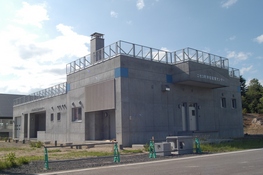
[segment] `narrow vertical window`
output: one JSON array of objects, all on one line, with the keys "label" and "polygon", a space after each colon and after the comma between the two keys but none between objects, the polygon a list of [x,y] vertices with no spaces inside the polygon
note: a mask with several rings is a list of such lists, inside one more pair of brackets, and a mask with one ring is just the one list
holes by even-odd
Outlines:
[{"label": "narrow vertical window", "polygon": [[221,98],[221,106],[222,108],[226,108],[226,98]]},{"label": "narrow vertical window", "polygon": [[50,120],[53,121],[54,121],[54,114],[52,113],[50,117]]},{"label": "narrow vertical window", "polygon": [[237,107],[236,103],[236,99],[232,99],[232,108],[236,109]]},{"label": "narrow vertical window", "polygon": [[60,121],[61,119],[61,113],[59,113],[61,112],[57,113],[57,120]]}]

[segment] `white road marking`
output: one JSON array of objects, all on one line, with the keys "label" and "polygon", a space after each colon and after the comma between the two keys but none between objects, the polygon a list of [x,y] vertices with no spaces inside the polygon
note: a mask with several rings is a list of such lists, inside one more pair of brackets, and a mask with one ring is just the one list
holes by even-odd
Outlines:
[{"label": "white road marking", "polygon": [[167,159],[163,160],[153,161],[146,162],[134,163],[128,164],[114,165],[110,166],[98,167],[82,169],[71,170],[63,171],[54,172],[38,174],[36,175],[56,175],[66,173],[76,172],[89,171],[99,169],[105,169],[112,168],[123,167],[139,165],[147,164],[160,163],[164,162],[177,161],[190,159],[194,159],[206,157],[219,156],[223,155],[234,154],[246,152],[250,152],[254,151],[263,150],[263,148],[259,149],[254,149],[238,151],[228,152],[223,153],[219,153],[204,155],[188,157],[178,158]]}]

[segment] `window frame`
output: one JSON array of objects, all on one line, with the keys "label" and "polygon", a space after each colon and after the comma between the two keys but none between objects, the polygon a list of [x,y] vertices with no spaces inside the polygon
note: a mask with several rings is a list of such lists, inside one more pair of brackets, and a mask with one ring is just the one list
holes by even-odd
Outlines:
[{"label": "window frame", "polygon": [[57,121],[61,121],[61,112],[58,112],[57,115]]},{"label": "window frame", "polygon": [[227,98],[223,97],[221,99],[221,108],[226,108],[227,107],[226,103],[226,99]]},{"label": "window frame", "polygon": [[234,97],[231,101],[232,107],[233,109],[237,109],[237,102],[235,98]]},{"label": "window frame", "polygon": [[72,107],[71,114],[71,118],[72,122],[82,122],[82,108],[80,107],[74,107],[73,109]]},{"label": "window frame", "polygon": [[50,117],[50,121],[53,122],[54,122],[54,113],[51,113]]}]

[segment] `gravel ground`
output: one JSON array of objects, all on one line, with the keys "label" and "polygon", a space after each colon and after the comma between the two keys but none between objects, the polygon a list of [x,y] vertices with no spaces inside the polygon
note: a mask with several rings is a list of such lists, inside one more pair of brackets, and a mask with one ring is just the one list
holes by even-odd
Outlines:
[{"label": "gravel ground", "polygon": [[121,155],[120,158],[120,163],[114,163],[113,161],[113,157],[94,158],[90,158],[79,160],[72,160],[64,161],[50,162],[49,165],[49,170],[44,170],[44,161],[40,161],[32,162],[26,165],[20,166],[22,167],[13,168],[2,171],[0,171],[0,174],[25,175],[24,174],[30,175],[40,173],[54,172],[56,171],[67,170],[78,169],[96,167],[114,165],[119,164],[123,164],[141,162],[152,161],[164,159],[179,158],[177,157],[193,156],[194,154],[188,155],[184,155],[162,156],[157,156],[157,158],[149,158],[148,154],[134,154],[130,155]]}]

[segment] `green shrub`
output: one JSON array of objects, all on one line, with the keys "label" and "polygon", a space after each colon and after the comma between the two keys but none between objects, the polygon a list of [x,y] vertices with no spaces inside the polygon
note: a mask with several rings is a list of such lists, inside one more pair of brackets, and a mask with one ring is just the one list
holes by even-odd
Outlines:
[{"label": "green shrub", "polygon": [[148,152],[149,150],[149,144],[147,142],[144,146],[144,150]]},{"label": "green shrub", "polygon": [[243,115],[247,113],[247,109],[245,107],[244,109],[243,107],[242,112]]},{"label": "green shrub", "polygon": [[40,141],[36,142],[30,142],[30,146],[34,148],[41,148],[43,145],[44,144]]},{"label": "green shrub", "polygon": [[29,162],[29,160],[24,157],[19,157],[17,161],[19,165],[26,164],[30,163]]},{"label": "green shrub", "polygon": [[1,161],[0,159],[0,170],[7,169],[7,166],[5,161]]},{"label": "green shrub", "polygon": [[39,140],[36,144],[37,149],[38,148],[41,148],[43,145],[44,144],[40,141]]},{"label": "green shrub", "polygon": [[16,160],[16,158],[15,153],[11,152],[12,153],[8,153],[5,157],[5,159],[9,164],[10,162],[11,166],[16,166],[17,165]]}]

